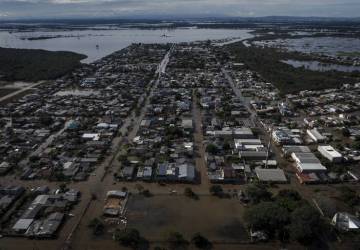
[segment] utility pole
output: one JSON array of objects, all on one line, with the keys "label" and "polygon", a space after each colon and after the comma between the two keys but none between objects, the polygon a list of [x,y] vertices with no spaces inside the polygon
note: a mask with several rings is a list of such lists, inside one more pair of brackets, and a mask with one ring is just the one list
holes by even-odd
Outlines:
[{"label": "utility pole", "polygon": [[270,149],[272,137],[273,127],[271,126],[270,132],[270,136],[267,148],[267,152],[266,159],[265,167],[267,170],[268,166],[268,161],[270,153]]}]

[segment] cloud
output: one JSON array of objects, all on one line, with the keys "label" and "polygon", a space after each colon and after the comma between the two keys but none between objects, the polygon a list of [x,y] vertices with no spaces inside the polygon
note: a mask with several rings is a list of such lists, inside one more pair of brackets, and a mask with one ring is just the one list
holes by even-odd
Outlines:
[{"label": "cloud", "polygon": [[134,15],[147,16],[161,15],[172,16],[190,15],[225,16],[266,16],[271,15],[316,16],[358,16],[360,12],[360,1],[356,0],[304,0],[300,1],[288,0],[0,0],[0,9],[1,13],[7,13],[5,17],[41,17],[70,17],[115,16],[122,17]]}]

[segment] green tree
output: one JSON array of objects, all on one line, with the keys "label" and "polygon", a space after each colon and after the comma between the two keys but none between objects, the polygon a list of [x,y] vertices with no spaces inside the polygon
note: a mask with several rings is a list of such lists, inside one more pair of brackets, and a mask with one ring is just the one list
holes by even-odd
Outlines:
[{"label": "green tree", "polygon": [[269,236],[273,236],[277,233],[282,234],[285,230],[285,226],[288,224],[290,215],[288,211],[274,202],[262,202],[257,204],[245,211],[244,218],[249,227],[255,230],[262,230],[266,232]]},{"label": "green tree", "polygon": [[186,187],[184,191],[184,195],[188,197],[196,200],[200,198],[193,192],[193,191],[190,187]]},{"label": "green tree", "polygon": [[219,185],[214,185],[210,187],[210,190],[209,190],[211,194],[215,196],[219,196],[219,197],[223,195],[224,192],[223,191],[222,187]]},{"label": "green tree", "polygon": [[202,235],[199,233],[195,233],[191,240],[191,241],[197,248],[202,249],[211,249],[212,247],[212,245],[210,241]]},{"label": "green tree", "polygon": [[296,209],[291,215],[291,223],[289,227],[290,234],[291,238],[300,242],[305,243],[310,243],[314,239],[317,232],[319,228],[321,222],[319,213],[312,206],[306,205]]},{"label": "green tree", "polygon": [[119,242],[121,245],[134,248],[135,249],[138,247],[141,241],[141,239],[139,231],[135,229],[129,229],[123,230],[117,229],[114,233],[114,237],[113,235],[114,240]]},{"label": "green tree", "polygon": [[246,189],[246,193],[248,194],[250,201],[254,204],[256,204],[262,201],[270,201],[272,197],[272,193],[268,191],[267,190],[265,186],[261,184],[255,184],[248,186]]},{"label": "green tree", "polygon": [[219,151],[219,150],[217,146],[213,144],[209,144],[208,146],[207,144],[206,151],[207,152],[211,154],[216,155]]},{"label": "green tree", "polygon": [[92,227],[92,232],[94,236],[99,236],[103,234],[104,232],[105,227],[103,223],[100,219],[96,218],[95,218],[91,220],[88,225],[91,229]]},{"label": "green tree", "polygon": [[168,235],[167,240],[167,241],[169,245],[170,249],[185,249],[188,247],[189,243],[179,232],[172,232]]}]

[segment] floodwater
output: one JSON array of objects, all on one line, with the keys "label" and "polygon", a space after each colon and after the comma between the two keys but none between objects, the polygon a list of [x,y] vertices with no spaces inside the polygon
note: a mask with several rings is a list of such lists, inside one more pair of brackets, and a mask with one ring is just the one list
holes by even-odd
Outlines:
[{"label": "floodwater", "polygon": [[[209,29],[187,28],[178,28],[176,29],[157,29],[153,30],[131,29],[99,30],[59,31],[15,32],[11,33],[7,31],[0,31],[0,47],[13,48],[38,49],[43,49],[53,51],[71,51],[87,55],[89,57],[82,62],[88,63],[92,62],[103,57],[128,46],[132,43],[174,43],[198,41],[212,39],[210,40],[233,39],[248,39],[252,37],[251,30],[243,29]],[[40,37],[55,37],[50,39],[29,40],[25,38],[38,38]]]},{"label": "floodwater", "polygon": [[356,38],[329,37],[328,37],[303,37],[305,38],[291,39],[280,39],[270,40],[264,41],[254,42],[254,44],[262,46],[275,47],[282,48],[286,49],[290,51],[295,51],[305,53],[315,53],[330,56],[340,56],[359,57],[360,53],[360,39]]},{"label": "floodwater", "polygon": [[324,72],[329,71],[334,71],[349,72],[360,71],[360,66],[344,65],[334,64],[328,63],[324,63],[317,61],[308,61],[288,60],[282,60],[281,62],[285,63],[292,66],[296,68],[300,68],[303,67],[308,70]]}]

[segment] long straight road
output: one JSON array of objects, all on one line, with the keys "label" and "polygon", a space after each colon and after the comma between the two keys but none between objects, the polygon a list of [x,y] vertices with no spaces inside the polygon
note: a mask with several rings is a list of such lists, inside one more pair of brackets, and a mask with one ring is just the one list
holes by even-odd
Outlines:
[{"label": "long straight road", "polygon": [[195,93],[194,91],[193,94],[192,114],[195,125],[194,138],[194,143],[196,150],[197,155],[196,156],[196,161],[197,171],[199,172],[200,176],[200,182],[201,180],[200,189],[202,190],[198,190],[202,193],[205,192],[205,193],[209,191],[211,184],[208,177],[207,170],[207,166],[205,160],[205,153],[204,142],[202,120],[202,116],[200,108],[198,106],[198,98]]},{"label": "long straight road", "polygon": [[41,82],[31,83],[30,85],[20,89],[0,98],[0,103],[1,103],[9,99],[26,91],[34,88],[44,83],[46,81],[39,81]]},{"label": "long straight road", "polygon": [[[159,83],[162,75],[166,72],[166,67],[169,61],[173,46],[164,57],[160,64],[156,73],[156,79],[154,83],[151,87],[150,93],[145,98],[145,104],[141,108],[140,115],[136,117],[135,111],[129,116],[119,130],[119,135],[112,141],[112,152],[95,171],[95,175],[90,177],[87,183],[89,183],[87,195],[86,193],[87,202],[82,202],[82,207],[80,211],[80,217],[75,225],[75,229],[72,229],[66,237],[61,249],[71,249],[74,243],[76,244],[83,237],[87,237],[88,232],[85,230],[76,230],[77,226],[86,227],[82,219],[85,217],[99,216],[98,211],[101,210],[100,203],[92,204],[89,199],[92,199],[92,194],[96,195],[97,199],[104,200],[106,193],[112,186],[113,179],[110,177],[105,179],[106,175],[109,170],[113,170],[118,166],[117,158],[120,153],[123,139],[131,140],[135,137],[140,126],[141,121],[145,115],[147,107],[153,94]],[[131,127],[130,131],[126,128]],[[127,135],[123,135],[126,133],[127,131]]]},{"label": "long straight road", "polygon": [[237,88],[235,84],[233,79],[226,70],[225,68],[222,68],[222,71],[229,83],[235,94],[244,104],[250,114],[250,119],[252,123],[252,127],[255,127],[257,123],[257,115],[255,111],[251,108],[250,103],[242,94],[239,88]]}]

